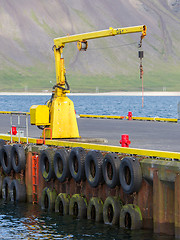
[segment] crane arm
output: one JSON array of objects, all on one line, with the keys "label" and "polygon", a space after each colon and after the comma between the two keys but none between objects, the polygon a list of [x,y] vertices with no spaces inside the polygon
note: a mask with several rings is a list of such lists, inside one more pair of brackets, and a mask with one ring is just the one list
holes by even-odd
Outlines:
[{"label": "crane arm", "polygon": [[143,39],[146,35],[146,31],[147,27],[145,25],[141,25],[139,26],[127,27],[123,28],[119,28],[115,29],[110,27],[109,29],[105,30],[92,32],[80,34],[68,36],[63,37],[54,39],[54,46],[57,48],[65,47],[63,46],[67,43],[76,42],[80,41],[80,42],[92,39],[100,38],[105,37],[113,36],[123,34],[133,33],[142,32],[141,39]]},{"label": "crane arm", "polygon": [[64,96],[68,91],[69,93],[69,88],[65,89],[65,85],[67,85],[65,74],[66,72],[64,64],[63,51],[63,49],[66,43],[77,42],[77,46],[79,50],[86,50],[88,45],[87,40],[105,37],[107,37],[124,34],[141,32],[140,45],[140,47],[142,43],[142,39],[146,36],[146,32],[147,28],[144,24],[139,26],[128,27],[122,28],[115,28],[117,29],[110,27],[109,29],[105,30],[98,31],[80,34],[72,35],[68,35],[63,37],[57,38],[54,39],[54,53],[55,57],[56,73],[56,85],[54,86],[55,90],[55,96]]}]

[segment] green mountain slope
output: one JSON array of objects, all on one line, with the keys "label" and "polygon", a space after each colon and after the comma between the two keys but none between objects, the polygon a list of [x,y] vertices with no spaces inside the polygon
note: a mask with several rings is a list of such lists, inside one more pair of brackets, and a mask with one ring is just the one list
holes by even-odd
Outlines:
[{"label": "green mountain slope", "polygon": [[[110,27],[114,28],[132,26],[145,24],[148,28],[146,37],[143,43],[144,57],[143,61],[144,71],[144,89],[148,91],[160,91],[164,90],[171,91],[180,91],[180,47],[179,43],[180,39],[180,5],[179,1],[173,0],[153,0],[149,1],[145,0],[104,0],[100,1],[94,0],[46,0],[42,1],[32,0],[0,0],[0,91],[35,91],[50,90],[55,83],[55,74],[54,55],[52,49],[54,38],[63,36],[69,34],[75,34],[106,29]],[[65,45],[64,54],[68,80],[72,92],[119,91],[136,91],[141,90],[141,82],[139,78],[139,70],[138,47],[140,33],[93,40],[88,41],[88,50],[85,52],[79,52],[76,47],[75,43]]]}]

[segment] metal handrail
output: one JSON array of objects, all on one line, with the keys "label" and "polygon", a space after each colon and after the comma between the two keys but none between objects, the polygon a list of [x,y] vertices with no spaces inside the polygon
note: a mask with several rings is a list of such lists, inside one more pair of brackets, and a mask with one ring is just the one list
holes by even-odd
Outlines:
[{"label": "metal handrail", "polygon": [[50,138],[52,141],[52,129],[50,128],[44,128],[43,133],[43,137],[44,143],[45,145],[45,139],[46,139],[45,135],[45,131],[48,130],[50,130]]},{"label": "metal handrail", "polygon": [[[18,117],[18,123],[17,127],[18,131],[18,136],[19,142],[20,144],[20,131],[23,127],[24,128],[26,129],[26,133],[27,145],[28,143],[28,117],[29,113],[23,112],[11,112],[7,113],[6,111],[6,113],[4,112],[3,114],[10,114],[10,119],[11,129],[11,133],[10,131],[11,135],[11,143],[13,142],[12,137],[12,127],[14,126],[13,123],[13,115],[17,115]],[[25,126],[21,126],[20,123],[20,117],[22,116],[26,116],[26,124]]]}]

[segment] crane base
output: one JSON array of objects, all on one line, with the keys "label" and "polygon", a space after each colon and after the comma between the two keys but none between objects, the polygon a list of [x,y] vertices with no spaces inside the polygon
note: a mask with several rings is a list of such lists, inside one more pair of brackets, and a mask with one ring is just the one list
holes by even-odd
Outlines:
[{"label": "crane base", "polygon": [[[62,96],[64,97],[57,97],[52,100],[52,104],[50,108],[50,125],[45,132],[45,138],[53,138],[51,139],[58,138],[79,138],[79,134],[77,122],[73,102],[66,96]],[[42,136],[44,139],[44,132]]]}]

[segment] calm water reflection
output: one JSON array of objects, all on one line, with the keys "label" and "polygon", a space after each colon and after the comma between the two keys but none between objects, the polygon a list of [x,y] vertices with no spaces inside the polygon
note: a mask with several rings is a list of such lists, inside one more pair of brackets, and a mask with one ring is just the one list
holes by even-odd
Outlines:
[{"label": "calm water reflection", "polygon": [[131,231],[127,230],[122,230],[117,227],[119,226],[114,227],[100,223],[98,224],[91,221],[74,219],[70,216],[62,217],[55,213],[50,213],[42,211],[38,205],[26,204],[21,204],[15,205],[11,203],[3,203],[1,200],[0,205],[0,239],[76,239],[80,240],[87,239],[103,239],[112,240],[119,239],[148,240],[152,239],[157,240],[170,240],[175,238],[171,237],[162,235],[154,235],[152,231],[146,230]]}]

